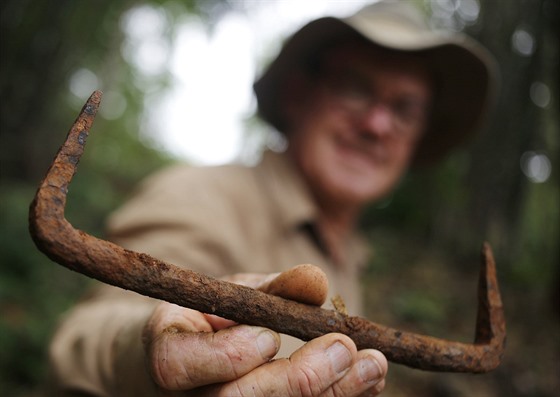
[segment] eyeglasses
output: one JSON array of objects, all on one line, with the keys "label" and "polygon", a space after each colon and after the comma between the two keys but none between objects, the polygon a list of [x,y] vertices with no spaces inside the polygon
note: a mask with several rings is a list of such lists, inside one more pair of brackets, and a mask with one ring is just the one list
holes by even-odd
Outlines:
[{"label": "eyeglasses", "polygon": [[356,119],[363,118],[375,107],[380,106],[385,108],[390,114],[393,133],[400,137],[413,138],[423,130],[428,118],[429,104],[421,99],[407,94],[397,95],[389,101],[383,99],[378,96],[375,87],[364,76],[348,70],[337,73],[328,73],[323,76],[322,80],[329,92],[341,107]]}]

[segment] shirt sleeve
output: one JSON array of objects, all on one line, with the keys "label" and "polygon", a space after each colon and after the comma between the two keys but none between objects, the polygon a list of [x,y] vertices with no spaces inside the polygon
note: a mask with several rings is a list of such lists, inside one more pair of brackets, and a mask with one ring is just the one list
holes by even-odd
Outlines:
[{"label": "shirt sleeve", "polygon": [[[135,293],[106,285],[100,285],[87,297],[75,306],[63,319],[52,340],[50,352],[53,386],[56,395],[74,396],[156,396],[156,390],[146,367],[141,336],[143,328],[159,301]],[[230,236],[236,234],[229,226],[231,216],[223,204],[223,195],[213,192],[206,182],[204,190],[198,188],[201,179],[184,167],[178,167],[164,172],[147,180],[132,199],[109,219],[108,232],[111,240],[128,249],[148,254],[170,263],[214,276],[237,272],[231,251],[235,243]]]},{"label": "shirt sleeve", "polygon": [[143,327],[158,301],[124,290],[104,285],[98,287],[84,300],[73,308],[63,319],[50,345],[51,375],[51,387],[53,395],[79,396],[156,396],[155,384],[151,380],[145,363],[141,335]]},{"label": "shirt sleeve", "polygon": [[108,231],[110,239],[121,246],[139,252],[145,253],[172,264],[216,277],[244,270],[239,253],[247,244],[247,239],[242,230],[243,218],[247,213],[246,208],[239,208],[239,186],[240,172],[231,172],[231,168],[192,168],[184,166],[178,166],[167,170],[149,179],[140,188],[139,192],[123,207],[114,213],[108,220]]}]

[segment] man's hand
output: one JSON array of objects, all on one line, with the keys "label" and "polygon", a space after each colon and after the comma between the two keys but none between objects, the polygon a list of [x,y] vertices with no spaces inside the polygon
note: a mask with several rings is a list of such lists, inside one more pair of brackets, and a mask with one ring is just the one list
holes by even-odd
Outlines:
[{"label": "man's hand", "polygon": [[[164,396],[246,396],[344,396],[377,395],[384,388],[387,365],[385,357],[378,351],[370,349],[359,351],[351,339],[341,334],[329,334],[312,340],[292,354],[289,359],[272,360],[280,346],[280,336],[269,329],[254,326],[238,325],[228,320],[163,302],[155,310],[144,331],[144,342],[151,374]],[[309,300],[298,295],[304,291],[294,293],[290,283],[285,282],[292,277],[288,273],[265,276],[250,274],[232,276],[229,280],[283,296],[288,295],[293,299],[303,301]],[[326,297],[327,284],[325,279],[316,283],[314,303],[321,304]],[[315,269],[296,267],[298,277],[312,281],[319,277]],[[316,296],[323,296],[322,301],[318,303]]]}]

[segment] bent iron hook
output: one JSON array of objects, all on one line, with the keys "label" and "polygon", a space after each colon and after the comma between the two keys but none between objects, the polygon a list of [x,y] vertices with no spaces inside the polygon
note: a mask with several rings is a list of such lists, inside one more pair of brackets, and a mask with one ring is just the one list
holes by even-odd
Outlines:
[{"label": "bent iron hook", "polygon": [[305,340],[309,340],[331,332],[343,333],[353,339],[359,349],[374,348],[383,352],[390,361],[425,370],[480,373],[495,369],[500,363],[505,345],[505,321],[491,247],[487,243],[483,245],[479,286],[479,301],[475,341],[468,344],[405,332],[374,323],[359,317],[350,317],[338,312],[291,301],[246,287],[219,280],[155,259],[148,255],[127,250],[110,242],[98,239],[74,228],[64,217],[68,186],[75,172],[102,96],[101,91],[95,91],[88,100],[73,125],[40,186],[30,207],[29,220],[30,232],[37,247],[52,260],[70,269],[109,284],[200,311],[215,314],[240,323],[261,326]]}]

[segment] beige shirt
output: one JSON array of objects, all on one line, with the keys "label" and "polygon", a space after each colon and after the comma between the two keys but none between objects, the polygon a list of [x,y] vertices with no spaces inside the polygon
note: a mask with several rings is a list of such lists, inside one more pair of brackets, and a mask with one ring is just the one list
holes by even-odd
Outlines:
[{"label": "beige shirt", "polygon": [[[133,198],[109,219],[108,229],[111,240],[129,249],[149,254],[164,261],[216,277],[243,272],[278,272],[303,263],[310,263],[321,267],[328,275],[330,296],[341,294],[351,316],[361,313],[358,273],[366,258],[366,248],[357,235],[347,241],[343,263],[333,263],[315,226],[317,211],[306,187],[291,163],[284,155],[266,152],[260,165],[253,167],[237,165],[198,168],[180,165],[169,168],[147,179]],[[156,394],[145,369],[140,334],[157,301],[130,292],[103,285],[74,308],[65,318],[54,338],[51,347],[53,378],[60,388],[84,391],[96,396],[150,396]],[[284,353],[295,348],[294,343],[282,341]]]}]

